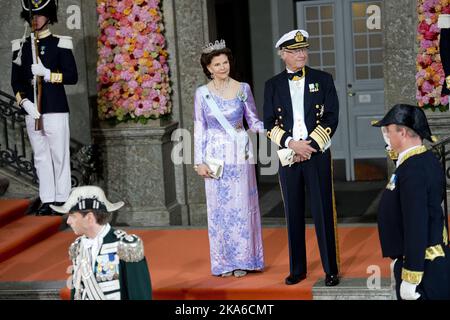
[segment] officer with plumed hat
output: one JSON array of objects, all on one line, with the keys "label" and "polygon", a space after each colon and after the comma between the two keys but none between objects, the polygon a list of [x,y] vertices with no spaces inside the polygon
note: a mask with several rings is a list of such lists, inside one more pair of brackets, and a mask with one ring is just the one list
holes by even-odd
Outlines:
[{"label": "officer with plumed hat", "polygon": [[25,116],[27,132],[34,155],[34,164],[39,181],[39,194],[41,205],[37,212],[38,215],[57,214],[50,209],[50,204],[60,204],[65,202],[69,195],[71,187],[70,150],[69,108],[64,86],[76,84],[78,80],[77,68],[72,50],[73,48],[72,37],[53,35],[49,29],[49,25],[57,22],[58,0],[20,0],[22,7],[21,17],[33,28],[28,38],[26,29],[23,37],[12,41],[13,62],[12,64],[11,83],[17,102]]},{"label": "officer with plumed hat", "polygon": [[290,262],[290,272],[284,283],[292,285],[304,280],[307,274],[305,231],[305,197],[308,197],[315,226],[322,264],[325,275],[325,286],[334,286],[339,284],[339,254],[337,236],[337,219],[333,196],[331,147],[331,139],[337,128],[339,113],[339,101],[331,74],[305,66],[308,60],[309,34],[306,30],[297,29],[284,34],[277,42],[275,46],[286,67],[283,71],[266,82],[264,94],[264,124],[269,139],[280,147],[279,154],[282,165],[279,169],[279,178],[287,221]]},{"label": "officer with plumed hat", "polygon": [[385,129],[387,141],[390,146],[398,155],[395,171],[390,178],[379,204],[378,215],[378,227],[381,247],[383,256],[393,259],[392,267],[395,279],[397,298],[406,300],[427,299],[450,299],[450,273],[447,218],[441,206],[446,192],[446,185],[444,171],[437,157],[423,144],[423,140],[436,141],[431,133],[425,114],[422,109],[415,106],[404,104],[396,104],[380,121],[376,121],[373,125]]},{"label": "officer with plumed hat", "polygon": [[124,204],[123,200],[116,203],[110,202],[101,188],[96,186],[81,186],[73,189],[67,201],[61,206],[50,205],[52,209],[61,214],[68,214],[67,223],[79,237],[72,243],[69,249],[69,254],[72,265],[72,276],[70,280],[71,298],[75,300],[149,300],[152,296],[150,276],[144,252],[143,239],[133,234],[128,234],[124,231],[112,228],[108,222],[111,217],[111,213],[120,209]]}]

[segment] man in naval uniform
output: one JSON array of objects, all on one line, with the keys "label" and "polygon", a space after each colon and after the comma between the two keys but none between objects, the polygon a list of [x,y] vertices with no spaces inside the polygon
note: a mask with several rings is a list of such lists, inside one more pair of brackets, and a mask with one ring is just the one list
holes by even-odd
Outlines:
[{"label": "man in naval uniform", "polygon": [[123,231],[113,229],[108,222],[112,212],[121,208],[125,202],[110,203],[107,199],[102,189],[95,186],[81,186],[73,189],[66,203],[62,206],[51,205],[52,210],[64,214],[69,213],[67,222],[76,234],[80,235],[70,247],[69,253],[73,268],[73,272],[71,280],[71,298],[77,300],[148,300],[152,297],[150,277],[146,259],[144,255],[144,249],[142,239],[135,235],[129,235]]},{"label": "man in naval uniform", "polygon": [[378,216],[379,235],[383,256],[393,259],[393,270],[395,279],[396,291],[398,299],[412,300],[421,299],[450,299],[450,292],[449,288],[450,272],[448,238],[444,212],[441,205],[445,195],[445,178],[443,169],[437,157],[423,145],[423,139],[433,140],[425,115],[422,109],[411,105],[397,104],[380,120],[372,125],[386,128],[389,146],[398,153],[395,171],[391,177],[379,203]]},{"label": "man in naval uniform", "polygon": [[[40,215],[54,214],[49,207],[50,204],[60,205],[66,201],[69,195],[71,187],[70,152],[69,109],[64,85],[71,84],[76,84],[78,79],[76,63],[72,52],[73,46],[71,37],[53,35],[49,29],[49,25],[57,22],[58,0],[40,1],[21,0],[23,10],[21,16],[30,24],[30,12],[29,3],[31,3],[32,16],[35,21],[35,27],[38,32],[37,47],[38,60],[33,64],[32,50],[30,37],[12,41],[13,58],[11,84],[19,106],[24,111],[28,136],[34,153],[34,163],[39,181],[39,195],[42,204],[36,213]],[[42,87],[41,110],[38,112],[34,99],[34,92],[33,79],[34,75],[42,78]],[[42,119],[42,130],[35,130],[35,119]]]},{"label": "man in naval uniform", "polygon": [[303,30],[293,30],[282,36],[276,44],[280,56],[287,68],[266,82],[264,94],[264,125],[268,132],[268,138],[282,149],[285,148],[292,153],[291,165],[279,167],[279,177],[287,221],[290,262],[290,274],[285,280],[286,285],[293,285],[306,278],[307,271],[305,233],[305,191],[311,205],[323,268],[325,272],[325,284],[330,287],[339,284],[339,257],[336,228],[336,214],[333,197],[332,173],[330,148],[332,136],[336,130],[338,124],[339,106],[338,99],[332,76],[327,73],[307,67],[308,55],[308,33]]},{"label": "man in naval uniform", "polygon": [[450,95],[450,14],[440,14],[438,20],[438,26],[441,30],[440,33],[440,52],[441,60],[443,67],[445,75],[445,80],[443,84],[442,95]]}]

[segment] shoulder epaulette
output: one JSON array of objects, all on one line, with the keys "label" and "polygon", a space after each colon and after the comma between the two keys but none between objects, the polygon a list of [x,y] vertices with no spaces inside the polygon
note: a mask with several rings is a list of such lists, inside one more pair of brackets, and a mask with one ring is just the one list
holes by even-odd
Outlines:
[{"label": "shoulder epaulette", "polygon": [[73,48],[73,43],[72,38],[71,36],[67,36],[53,35],[59,39],[58,46],[58,47],[66,49],[68,49],[72,50]]},{"label": "shoulder epaulette", "polygon": [[73,260],[78,256],[79,252],[80,245],[82,236],[80,236],[70,245],[69,250],[69,256],[71,260]]},{"label": "shoulder epaulette", "polygon": [[138,262],[144,259],[144,251],[143,242],[141,238],[136,235],[132,234],[128,235],[127,233],[122,230],[117,230],[113,232],[119,240],[118,248],[117,252],[119,259],[128,262]]},{"label": "shoulder epaulette", "polygon": [[20,49],[21,43],[22,43],[22,39],[20,38],[18,39],[16,39],[11,41],[12,47],[12,52],[14,52]]}]

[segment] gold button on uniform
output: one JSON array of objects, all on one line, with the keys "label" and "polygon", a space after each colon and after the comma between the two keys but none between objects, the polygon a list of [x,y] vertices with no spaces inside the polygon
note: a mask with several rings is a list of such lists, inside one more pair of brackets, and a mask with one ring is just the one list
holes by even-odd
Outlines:
[{"label": "gold button on uniform", "polygon": [[282,116],[279,116],[280,121],[282,118]]},{"label": "gold button on uniform", "polygon": [[283,110],[280,108],[278,108],[278,112],[281,112]]},{"label": "gold button on uniform", "polygon": [[315,122],[318,124],[321,122],[318,120]]}]

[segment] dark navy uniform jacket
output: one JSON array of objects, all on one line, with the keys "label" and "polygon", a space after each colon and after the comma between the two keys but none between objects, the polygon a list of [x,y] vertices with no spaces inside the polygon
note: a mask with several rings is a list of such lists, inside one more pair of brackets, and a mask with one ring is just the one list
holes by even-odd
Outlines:
[{"label": "dark navy uniform jacket", "polygon": [[[321,150],[321,146],[330,140],[337,127],[339,118],[339,103],[332,76],[328,73],[318,70],[312,69],[306,66],[305,73],[304,106],[305,124],[307,128],[309,136],[306,140],[312,140],[311,146],[317,150]],[[283,148],[285,148],[285,142],[288,137],[292,136],[293,122],[293,111],[288,79],[286,70],[285,70],[267,81],[265,85],[264,118],[264,126],[268,131],[268,135],[271,140]],[[272,135],[274,127],[280,134],[276,136]]]},{"label": "dark navy uniform jacket", "polygon": [[[51,34],[39,40],[38,47],[39,56],[43,65],[51,71],[51,81],[47,82],[42,79],[42,113],[56,113],[69,112],[69,108],[65,91],[64,85],[69,84],[76,84],[78,80],[77,68],[71,48],[72,42],[69,37],[55,36]],[[27,98],[34,103],[33,87],[32,84],[33,75],[31,70],[32,60],[31,42],[29,36],[22,48],[21,64],[20,66],[13,62],[12,67],[11,83],[13,90],[18,102],[22,99]],[[17,39],[13,43],[13,60],[16,60],[20,47]],[[17,94],[21,95],[18,98]]]},{"label": "dark navy uniform jacket", "polygon": [[410,157],[395,170],[395,187],[391,190],[387,188],[384,192],[380,202],[378,218],[379,232],[383,256],[393,258],[404,257],[404,267],[412,271],[424,271],[424,264],[425,252],[428,247],[443,243],[444,217],[441,205],[444,193],[444,173],[439,161],[431,151],[426,152]]},{"label": "dark navy uniform jacket", "polygon": [[[339,117],[339,103],[332,76],[325,72],[304,66],[305,81],[303,101],[304,109],[304,120],[308,133],[307,140],[311,141],[310,145],[318,151],[312,155],[310,160],[300,163],[296,163],[289,167],[280,167],[279,171],[280,183],[283,194],[289,236],[290,260],[290,273],[295,276],[307,272],[305,236],[304,231],[305,195],[300,192],[306,186],[315,223],[322,263],[325,273],[334,275],[338,274],[339,256],[336,231],[336,214],[333,204],[333,199],[331,165],[331,154],[328,148],[331,138],[336,130]],[[264,126],[268,131],[268,138],[280,147],[285,148],[286,139],[292,136],[294,123],[292,102],[287,71],[285,70],[267,81],[265,85],[264,102]],[[299,188],[300,183],[304,184]]]},{"label": "dark navy uniform jacket", "polygon": [[[383,257],[399,258],[402,267],[400,280],[400,271],[396,278],[397,282],[404,280],[413,283],[421,283],[421,289],[425,287],[423,294],[432,297],[430,290],[434,290],[434,296],[440,298],[448,296],[448,256],[449,251],[447,247],[448,236],[445,226],[445,217],[441,206],[444,194],[444,172],[438,159],[431,151],[426,151],[423,146],[421,153],[413,155],[405,160],[396,170],[381,198],[378,213],[378,228]],[[435,293],[438,286],[440,292]]]}]

